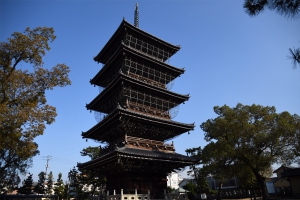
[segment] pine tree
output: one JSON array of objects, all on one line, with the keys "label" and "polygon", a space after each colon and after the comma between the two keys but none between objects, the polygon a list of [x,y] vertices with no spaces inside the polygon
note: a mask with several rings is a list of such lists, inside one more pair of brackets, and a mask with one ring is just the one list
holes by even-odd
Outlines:
[{"label": "pine tree", "polygon": [[29,173],[29,176],[23,181],[23,185],[22,187],[18,189],[18,193],[23,194],[32,194],[32,190],[33,182],[32,175],[34,175]]},{"label": "pine tree", "polygon": [[72,196],[77,196],[80,191],[79,183],[78,178],[78,172],[74,166],[72,170],[71,169],[68,175],[70,182],[69,191],[69,195]]},{"label": "pine tree", "polygon": [[45,184],[46,175],[45,172],[41,171],[43,172],[40,172],[38,176],[39,176],[38,184],[35,186],[34,191],[39,194],[45,194],[46,191]]},{"label": "pine tree", "polygon": [[[274,11],[275,11],[285,17],[290,18],[299,19],[300,15],[300,0],[244,0],[244,4],[243,6],[245,10],[245,12],[251,16],[255,16],[261,13],[265,10],[268,9]],[[294,68],[296,68],[298,63],[299,68],[300,66],[300,47],[296,48],[289,48],[289,53],[287,57],[292,60],[292,64]]]},{"label": "pine tree", "polygon": [[52,195],[53,193],[53,174],[51,170],[48,176],[47,183],[47,188],[46,192],[48,195]]},{"label": "pine tree", "polygon": [[65,186],[62,179],[62,173],[59,173],[58,176],[57,182],[55,184],[54,193],[60,198],[58,199],[62,199],[64,195],[65,187]]}]

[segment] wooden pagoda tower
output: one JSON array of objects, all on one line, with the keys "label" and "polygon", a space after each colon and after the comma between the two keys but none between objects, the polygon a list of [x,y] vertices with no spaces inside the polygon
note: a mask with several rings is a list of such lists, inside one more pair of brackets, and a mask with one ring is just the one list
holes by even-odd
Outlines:
[{"label": "wooden pagoda tower", "polygon": [[102,117],[96,125],[89,130],[82,133],[82,137],[93,139],[107,145],[101,148],[99,157],[86,163],[78,163],[78,168],[96,171],[107,178],[106,188],[111,195],[114,189],[119,192],[122,188],[125,193],[133,193],[136,188],[139,194],[146,194],[150,190],[151,198],[162,199],[164,191],[167,187],[167,174],[176,169],[180,169],[197,163],[196,159],[175,153],[174,143],[168,144],[164,142],[194,129],[194,124],[189,124],[173,121],[171,111],[180,104],[188,100],[190,96],[171,92],[168,88],[174,79],[184,73],[184,69],[180,69],[167,64],[167,60],[180,49],[180,46],[175,46],[152,35],[138,28],[138,19],[133,26],[124,19],[118,28],[94,60],[103,64],[102,69],[90,80],[91,84],[104,88],[96,98],[86,105],[87,109],[95,111]]}]

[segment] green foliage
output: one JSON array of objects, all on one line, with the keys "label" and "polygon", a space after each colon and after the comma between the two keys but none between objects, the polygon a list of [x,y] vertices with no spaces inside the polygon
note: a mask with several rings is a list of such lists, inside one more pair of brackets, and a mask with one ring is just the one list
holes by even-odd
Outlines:
[{"label": "green foliage", "polygon": [[300,65],[300,48],[289,48],[289,55],[287,57],[292,60],[292,64],[294,68],[296,68],[298,63],[299,67]]},{"label": "green foliage", "polygon": [[81,171],[80,172],[79,180],[82,186],[83,185],[92,185],[91,191],[87,192],[91,195],[96,195],[96,190],[97,188],[101,188],[106,182],[106,178],[104,177],[100,177],[97,171],[89,170],[83,170]]},{"label": "green foliage", "polygon": [[63,195],[63,199],[69,199],[70,197],[69,191],[70,187],[69,183],[70,184],[67,180],[65,183],[65,185]]},{"label": "green foliage", "polygon": [[[221,107],[217,106],[213,109],[218,116],[214,119],[210,119],[200,125],[205,134],[205,139],[210,143],[204,148],[203,153],[208,159],[203,156],[204,163],[207,163],[217,170],[215,174],[221,173],[220,178],[226,175],[226,171],[231,172],[230,168],[235,169],[236,165],[244,165],[249,168],[256,178],[262,191],[265,199],[266,197],[264,182],[265,178],[264,173],[269,170],[272,164],[279,163],[289,164],[295,160],[295,152],[299,146],[298,141],[300,130],[300,119],[298,115],[290,115],[287,111],[277,114],[275,107],[264,107],[259,105],[245,106],[241,104],[237,104],[233,109],[225,105]],[[218,169],[216,163],[223,164],[218,167],[223,169]]]},{"label": "green foliage", "polygon": [[188,182],[184,187],[183,185],[183,189],[187,190],[188,192],[188,199],[192,200],[196,198],[196,196],[197,186],[194,184],[190,182]]},{"label": "green foliage", "polygon": [[49,174],[48,173],[47,184],[47,188],[46,192],[48,195],[52,195],[54,193],[53,186],[53,174],[51,170]]},{"label": "green foliage", "polygon": [[62,179],[62,173],[59,173],[58,176],[58,178],[55,184],[54,190],[54,194],[58,196],[60,200],[61,199],[64,197],[65,186]]},{"label": "green foliage", "polygon": [[[38,27],[32,30],[27,27],[24,33],[14,32],[7,42],[0,42],[0,139],[0,190],[6,187],[12,188],[14,184],[18,184],[18,173],[24,173],[31,165],[32,161],[32,157],[39,153],[38,149],[38,145],[34,142],[34,138],[43,134],[46,124],[50,124],[54,122],[56,115],[56,109],[46,103],[46,98],[45,94],[46,90],[52,90],[55,86],[63,87],[72,84],[68,77],[69,67],[64,64],[58,64],[50,69],[43,68],[43,57],[50,48],[48,42],[52,42],[55,38],[54,32],[53,28],[42,27]],[[16,69],[21,63],[25,63],[29,65],[33,65],[31,72],[26,69]]]},{"label": "green foliage", "polygon": [[39,179],[37,184],[34,189],[34,193],[35,192],[38,194],[45,194],[46,192],[45,182],[46,180],[46,176],[45,171],[44,173],[43,171],[38,174]]},{"label": "green foliage", "polygon": [[[7,169],[2,173],[5,173],[5,179],[0,180],[0,194],[4,194],[10,191],[12,191],[17,187],[20,182],[21,181],[19,176],[17,172],[18,172],[18,168],[16,167],[8,169]],[[21,165],[25,163],[19,163],[18,164],[17,159],[15,159],[16,161],[16,165]],[[4,177],[4,175],[0,174],[0,176]]]},{"label": "green foliage", "polygon": [[174,189],[176,188],[173,188],[169,186],[167,186],[167,192],[170,193],[176,190]]},{"label": "green foliage", "polygon": [[258,188],[258,185],[257,180],[255,176],[252,172],[250,168],[248,166],[244,165],[241,165],[237,167],[237,175],[239,178],[239,184],[241,188],[248,189]]},{"label": "green foliage", "polygon": [[198,192],[198,194],[203,193],[210,194],[211,192],[211,191],[208,184],[207,180],[208,172],[203,168],[198,168],[197,171],[197,176],[198,178],[196,179],[198,187],[201,188],[201,191],[198,191],[199,189],[197,190]]},{"label": "green foliage", "polygon": [[[282,15],[289,18],[295,18],[295,19],[300,17],[300,1],[298,0],[287,0],[289,1],[283,0],[245,0],[243,6],[247,14],[251,16],[255,16],[259,14],[265,10],[266,9],[273,10]],[[288,58],[292,60],[292,64],[295,69],[298,63],[299,67],[300,65],[300,48],[293,49],[289,48],[289,54]]]},{"label": "green foliage", "polygon": [[300,1],[298,0],[282,1],[284,0],[245,0],[243,6],[246,12],[251,16],[255,16],[262,12],[266,9],[273,10],[282,15],[286,17],[296,18],[299,17],[300,11]]},{"label": "green foliage", "polygon": [[18,193],[22,194],[26,194],[27,195],[32,194],[33,181],[32,176],[34,174],[30,174],[29,172],[29,176],[23,181],[23,186],[18,189]]},{"label": "green foliage", "polygon": [[[96,193],[96,188],[99,188],[106,183],[106,178],[104,177],[99,177],[99,173],[98,175],[97,171],[91,170],[80,170],[80,175],[78,175],[78,179],[81,185],[81,186],[86,185],[92,185],[92,191],[90,191],[87,193],[82,193],[81,195],[85,196],[89,193],[91,195],[95,195]],[[92,160],[97,159],[95,158],[99,157],[100,149],[99,147],[94,147],[88,146],[90,147],[85,148],[80,152],[81,156],[88,156]]]},{"label": "green foliage", "polygon": [[216,142],[212,141],[208,144],[207,144],[203,150],[203,154],[202,159],[203,157],[204,170],[215,178],[221,180],[225,179],[230,178],[233,176],[233,165],[236,159],[234,153],[234,152],[226,142],[220,141],[216,141]]},{"label": "green foliage", "polygon": [[[211,193],[206,179],[208,175],[209,174],[211,173],[204,169],[206,168],[197,168],[194,166],[192,166],[188,172],[188,174],[191,174],[197,182],[197,186],[196,193],[199,194],[205,193],[207,194]],[[185,151],[189,157],[190,156],[195,157],[199,159],[199,163],[197,164],[204,164],[203,162],[205,158],[205,155],[201,147],[196,147],[198,148],[190,148],[185,150]]]},{"label": "green foliage", "polygon": [[100,148],[98,147],[94,147],[88,146],[90,147],[85,148],[80,152],[81,156],[86,156],[90,157],[91,160],[93,160],[98,157],[100,152]]},{"label": "green foliage", "polygon": [[73,168],[68,174],[68,175],[70,182],[69,190],[69,194],[71,197],[75,197],[80,196],[81,193],[81,189],[79,179],[78,181],[79,174],[78,170],[74,167]]}]

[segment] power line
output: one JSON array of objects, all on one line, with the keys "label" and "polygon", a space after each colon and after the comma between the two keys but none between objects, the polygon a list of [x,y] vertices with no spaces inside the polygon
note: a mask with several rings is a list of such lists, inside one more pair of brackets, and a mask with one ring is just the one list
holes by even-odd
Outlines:
[{"label": "power line", "polygon": [[[68,164],[73,165],[75,163],[76,165],[77,161],[67,160],[69,159],[60,158],[52,156],[51,155],[51,159],[52,161],[64,164]],[[33,160],[47,160],[47,157],[45,156],[36,156],[38,157],[34,157]]]}]

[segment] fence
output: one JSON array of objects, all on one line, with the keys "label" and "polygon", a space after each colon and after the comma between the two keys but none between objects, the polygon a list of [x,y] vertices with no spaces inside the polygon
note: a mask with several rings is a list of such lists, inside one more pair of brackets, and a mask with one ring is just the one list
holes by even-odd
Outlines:
[{"label": "fence", "polygon": [[0,195],[0,199],[3,200],[58,200],[58,196],[56,195],[49,196],[47,195]]}]

